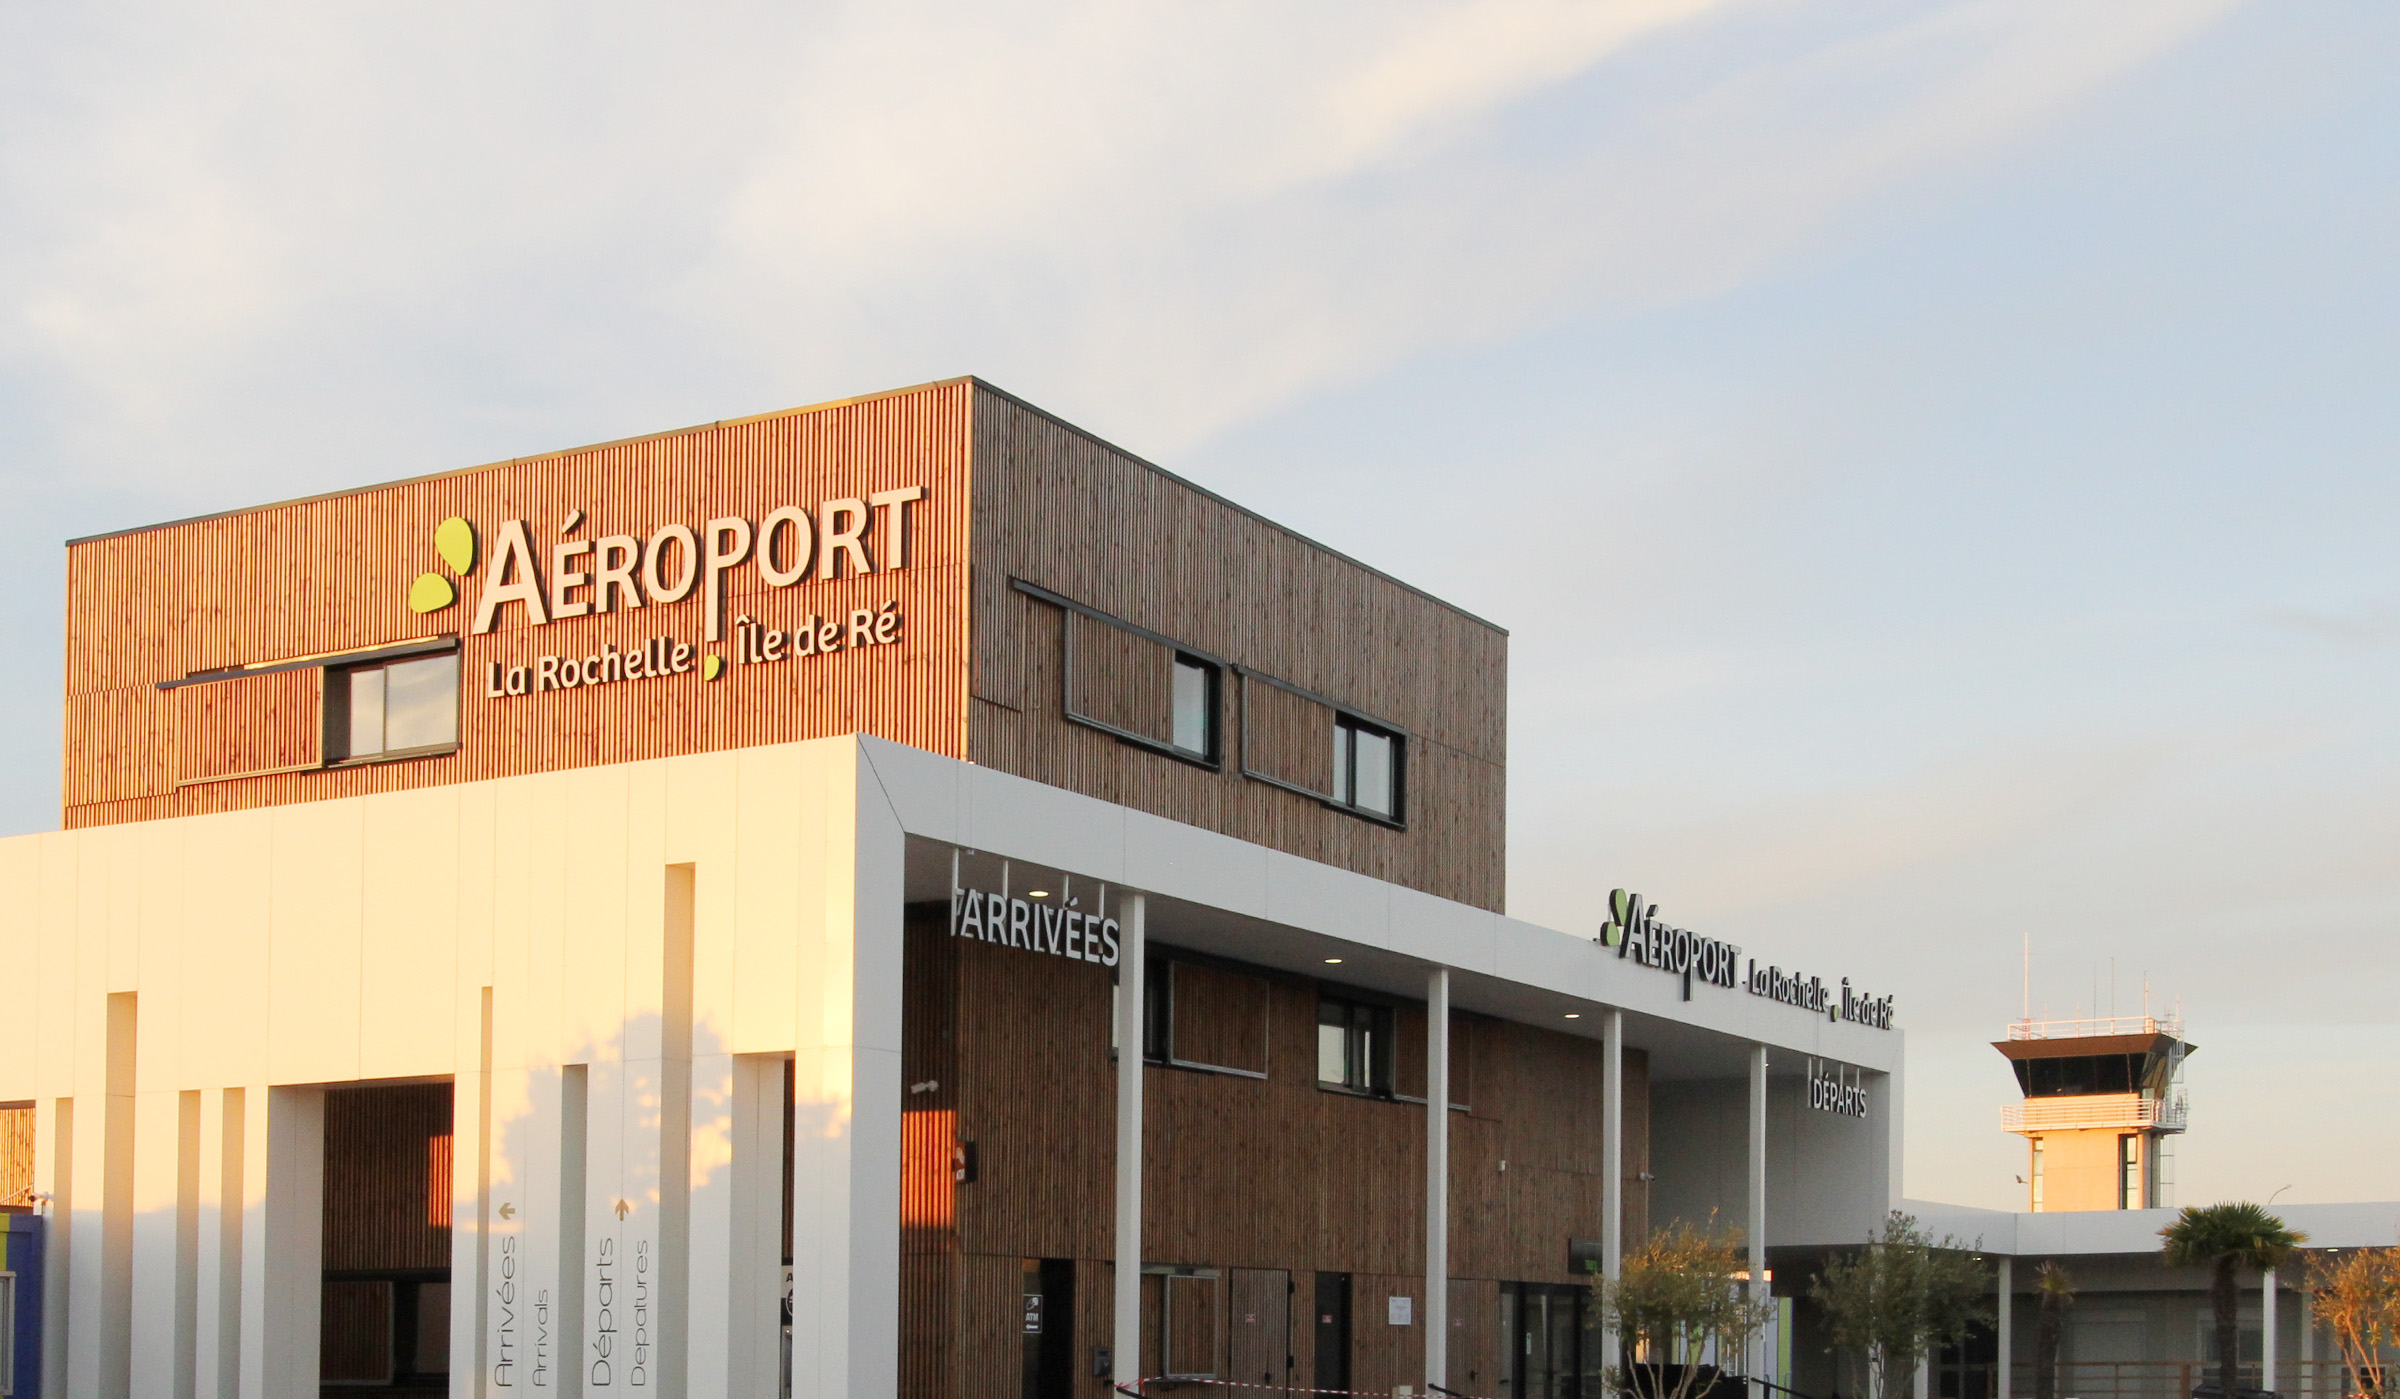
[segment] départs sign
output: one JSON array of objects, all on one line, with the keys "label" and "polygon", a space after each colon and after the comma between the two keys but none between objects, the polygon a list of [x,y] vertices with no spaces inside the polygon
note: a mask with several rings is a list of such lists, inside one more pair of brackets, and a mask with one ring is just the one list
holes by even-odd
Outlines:
[{"label": "d\u00e9parts sign", "polygon": [[1807,1060],[1806,1075],[1808,1106],[1817,1111],[1863,1119],[1868,1116],[1869,1098],[1863,1075],[1857,1070],[1836,1062],[1812,1057]]}]

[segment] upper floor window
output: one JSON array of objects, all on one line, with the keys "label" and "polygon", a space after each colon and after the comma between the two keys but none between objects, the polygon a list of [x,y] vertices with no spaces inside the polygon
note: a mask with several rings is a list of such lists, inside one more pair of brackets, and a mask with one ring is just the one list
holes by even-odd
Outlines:
[{"label": "upper floor window", "polygon": [[1176,654],[1172,672],[1172,745],[1187,754],[1213,762],[1218,755],[1219,667],[1187,653]]},{"label": "upper floor window", "polygon": [[1062,613],[1062,712],[1070,722],[1104,731],[1131,745],[1213,769],[1222,764],[1223,748],[1221,719],[1224,663],[1175,639],[1089,607],[1022,580],[1014,580],[1015,589],[1059,607]]},{"label": "upper floor window", "polygon": [[459,657],[455,653],[330,669],[325,673],[326,762],[338,762],[444,749],[455,746],[458,736]]},{"label": "upper floor window", "polygon": [[1392,1090],[1392,1012],[1391,1008],[1328,997],[1320,1000],[1318,1047],[1318,1078],[1320,1086],[1388,1097]]},{"label": "upper floor window", "polygon": [[1397,734],[1346,713],[1336,715],[1334,730],[1334,803],[1390,821],[1400,820],[1403,767],[1403,739]]}]

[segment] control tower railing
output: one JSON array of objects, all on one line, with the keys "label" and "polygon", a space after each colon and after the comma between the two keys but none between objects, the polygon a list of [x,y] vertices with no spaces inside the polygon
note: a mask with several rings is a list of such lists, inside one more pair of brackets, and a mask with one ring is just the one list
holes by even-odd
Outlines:
[{"label": "control tower railing", "polygon": [[2186,1126],[2186,1104],[2182,1098],[2166,1099],[2131,1093],[2030,1099],[2003,1107],[2003,1130],[2018,1133],[2114,1128],[2182,1132]]},{"label": "control tower railing", "polygon": [[2011,1041],[2041,1040],[2122,1035],[2151,1035],[2162,1034],[2181,1039],[2182,1023],[2177,1016],[2159,1017],[2142,1015],[2091,1019],[2037,1020],[2026,1019],[2009,1023],[2006,1038]]}]

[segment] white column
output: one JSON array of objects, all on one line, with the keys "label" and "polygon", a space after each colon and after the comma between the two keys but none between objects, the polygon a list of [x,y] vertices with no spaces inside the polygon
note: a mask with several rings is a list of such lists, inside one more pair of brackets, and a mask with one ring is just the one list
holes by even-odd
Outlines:
[{"label": "white column", "polygon": [[815,1399],[888,1399],[899,1387],[902,948],[906,842],[895,815],[862,758],[841,759],[858,765],[825,831],[824,941],[804,942],[798,987],[805,1013],[794,1058],[794,1314],[792,1365],[794,1394]]},{"label": "white column", "polygon": [[266,1107],[247,1123],[241,1392],[245,1399],[314,1399],[318,1392],[322,1272],[324,1092],[312,1087],[258,1087],[246,1091],[245,1097]]},{"label": "white column", "polygon": [[463,1313],[481,1318],[479,1393],[490,1394],[543,1391],[566,1395],[578,1367],[580,1291],[567,1295],[576,1275],[562,1266],[563,1238],[570,1232],[563,1167],[571,1157],[580,1182],[582,1149],[565,1141],[566,1072],[555,1064],[496,1067],[489,1076],[484,1141],[477,1174],[483,1179],[486,1210],[480,1304],[471,1307],[454,1279],[454,1321]]},{"label": "white column", "polygon": [[2300,1359],[2301,1370],[2295,1387],[2304,1399],[2313,1399],[2316,1389],[2313,1372],[2315,1358],[2313,1302],[2313,1294],[2307,1287],[2298,1288]]},{"label": "white column", "polygon": [[452,1228],[449,1350],[453,1392],[467,1399],[481,1399],[486,1391],[484,1340],[489,1319],[488,1238],[490,1230],[490,1102],[493,1053],[491,988],[483,985],[462,1000],[458,1045],[460,1072],[454,1074],[450,1195]]},{"label": "white column", "polygon": [[2276,1271],[2272,1268],[2264,1270],[2262,1281],[2262,1370],[2260,1388],[2271,1392],[2275,1390],[2278,1358],[2277,1311],[2277,1286]]},{"label": "white column", "polygon": [[[694,1059],[695,1147],[691,1220],[691,1324],[688,1395],[771,1395],[779,1383],[782,1237],[781,1176],[784,1127],[784,1056],[779,1054],[702,1055]],[[722,1142],[723,1153],[702,1157],[701,1147]]]},{"label": "white column", "polygon": [[1919,1356],[1914,1377],[1914,1389],[1915,1399],[1930,1399],[1931,1385],[1932,1353]]},{"label": "white column", "polygon": [[124,1399],[131,1391],[136,1115],[135,1081],[136,993],[124,992],[106,995],[99,1075],[77,1074],[79,1107],[73,1119],[77,1139],[72,1152],[75,1213],[69,1290],[68,1372],[83,1389],[101,1399]]},{"label": "white column", "polygon": [[68,1330],[66,1325],[71,1282],[73,1201],[74,1097],[43,1099],[37,1106],[35,1153],[35,1189],[46,1200],[41,1210],[48,1223],[45,1245],[43,1287],[46,1303],[44,1307],[41,1393],[61,1396],[67,1393]]},{"label": "white column", "polygon": [[1115,1266],[1112,1365],[1115,1383],[1132,1388],[1140,1380],[1140,1271],[1142,1259],[1142,1163],[1144,1046],[1145,896],[1135,894],[1125,897],[1117,992],[1118,1025]]},{"label": "white column", "polygon": [[135,1095],[134,1178],[131,1204],[132,1270],[129,1352],[130,1393],[162,1399],[188,1399],[194,1360],[191,1330],[197,1214],[198,1095],[153,1088]]},{"label": "white column", "polygon": [[1426,1256],[1426,1296],[1424,1308],[1425,1379],[1428,1386],[1447,1385],[1446,1365],[1448,1269],[1448,1119],[1450,1051],[1449,969],[1438,967],[1429,972],[1427,1001]]},{"label": "white column", "polygon": [[200,1094],[194,1319],[194,1393],[197,1399],[237,1399],[239,1378],[244,1110],[243,1089],[206,1089]]},{"label": "white column", "polygon": [[[1754,1302],[1767,1298],[1765,1209],[1766,1205],[1767,1055],[1766,1046],[1757,1043],[1751,1050],[1749,1080],[1748,1149],[1748,1198],[1746,1220],[1748,1251],[1749,1291]],[[1753,1377],[1763,1376],[1765,1368],[1760,1338],[1753,1337],[1744,1368]]]},{"label": "white column", "polygon": [[1998,1259],[1996,1326],[1996,1399],[2010,1399],[2011,1388],[2013,1292],[2013,1257],[2003,1256]]},{"label": "white column", "polygon": [[[1603,1090],[1602,1137],[1603,1215],[1601,1227],[1603,1278],[1612,1283],[1621,1277],[1625,1201],[1623,1139],[1623,1011],[1612,1008],[1603,1013]],[[1603,1364],[1615,1366],[1621,1343],[1612,1321],[1602,1327]]]}]

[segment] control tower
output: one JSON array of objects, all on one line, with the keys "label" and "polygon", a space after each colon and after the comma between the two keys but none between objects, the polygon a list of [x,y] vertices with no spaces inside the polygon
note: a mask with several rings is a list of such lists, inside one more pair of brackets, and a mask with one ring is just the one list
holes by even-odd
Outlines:
[{"label": "control tower", "polygon": [[2160,1208],[2171,1205],[2172,1170],[2169,1138],[2186,1130],[2186,1105],[2179,1079],[2184,1058],[2197,1048],[2182,1039],[2181,1019],[2144,1016],[2105,1019],[2013,1022],[1995,1048],[2011,1061],[2024,1101],[2003,1109],[2003,1127],[2029,1140],[2029,1168],[2024,1176],[2033,1212]]}]

